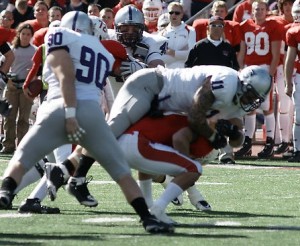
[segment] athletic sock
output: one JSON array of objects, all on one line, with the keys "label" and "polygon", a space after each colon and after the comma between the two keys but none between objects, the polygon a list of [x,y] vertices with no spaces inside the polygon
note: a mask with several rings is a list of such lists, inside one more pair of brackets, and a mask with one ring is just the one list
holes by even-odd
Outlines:
[{"label": "athletic sock", "polygon": [[131,205],[139,216],[142,221],[146,218],[149,217],[151,217],[151,215],[148,209],[145,199],[143,197],[139,197],[135,199],[131,202]]},{"label": "athletic sock", "polygon": [[1,190],[7,190],[11,192],[12,193],[14,193],[15,188],[16,190],[17,185],[16,181],[11,177],[7,177],[3,179],[1,187]]},{"label": "athletic sock", "polygon": [[164,211],[170,202],[181,194],[182,194],[183,190],[182,188],[173,182],[170,182],[163,193],[162,194],[154,203],[155,206],[159,206]]},{"label": "athletic sock", "polygon": [[141,190],[146,201],[146,203],[149,208],[153,205],[152,188],[152,179],[149,179],[145,180],[138,180],[138,183]]},{"label": "athletic sock", "polygon": [[87,174],[89,170],[95,161],[96,160],[92,158],[85,155],[82,155],[79,162],[79,165],[76,171],[75,171],[73,176],[76,177],[86,177]]},{"label": "athletic sock", "polygon": [[75,168],[72,162],[68,159],[67,159],[61,164],[65,166],[68,171],[68,173],[72,176],[74,174],[75,170]]}]

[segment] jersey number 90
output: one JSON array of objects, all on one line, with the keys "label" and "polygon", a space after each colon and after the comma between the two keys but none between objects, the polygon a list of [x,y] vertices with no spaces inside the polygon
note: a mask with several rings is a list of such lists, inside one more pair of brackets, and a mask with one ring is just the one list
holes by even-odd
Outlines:
[{"label": "jersey number 90", "polygon": [[[108,60],[101,53],[97,53],[92,49],[86,46],[82,46],[80,52],[80,60],[79,60],[81,67],[76,69],[75,74],[77,81],[80,82],[89,84],[90,83],[95,82],[96,86],[102,90],[105,85],[106,81],[106,77],[108,76],[109,64]],[[62,45],[62,33],[58,32],[49,35],[48,42],[49,47],[53,45],[57,46]]]}]

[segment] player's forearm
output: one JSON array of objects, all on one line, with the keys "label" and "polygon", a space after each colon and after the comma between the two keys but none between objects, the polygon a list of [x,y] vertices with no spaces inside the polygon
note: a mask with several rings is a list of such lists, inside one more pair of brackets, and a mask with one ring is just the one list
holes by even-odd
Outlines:
[{"label": "player's forearm", "polygon": [[48,55],[47,60],[51,66],[52,70],[60,83],[61,90],[62,96],[64,100],[64,106],[67,107],[76,107],[77,103],[76,102],[75,79],[75,75],[74,66],[70,56],[65,50],[58,50],[52,52]]}]

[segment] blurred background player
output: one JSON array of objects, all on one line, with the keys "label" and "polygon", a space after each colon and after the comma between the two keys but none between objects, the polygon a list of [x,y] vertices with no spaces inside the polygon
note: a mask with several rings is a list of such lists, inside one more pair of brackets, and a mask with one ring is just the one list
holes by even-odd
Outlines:
[{"label": "blurred background player", "polygon": [[[263,0],[257,0],[252,5],[252,9],[253,19],[249,19],[241,23],[241,27],[242,39],[238,56],[238,61],[241,68],[252,65],[258,65],[264,67],[269,73],[272,78],[274,78],[280,58],[280,47],[284,31],[282,26],[278,24],[275,20],[267,19],[268,7],[268,3]],[[261,106],[261,110],[263,111],[266,128],[266,138],[264,148],[256,155],[260,158],[271,158],[274,154],[274,149],[275,123],[273,99],[273,89],[266,100]],[[256,128],[256,111],[254,111],[245,116],[245,141],[242,148],[235,152],[235,156],[238,157],[248,156],[252,154],[252,141]]]},{"label": "blurred background player", "polygon": [[156,33],[157,31],[157,25],[158,19],[161,14],[163,14],[162,9],[162,4],[161,0],[144,0],[143,4],[142,11],[144,15],[145,21],[145,31],[147,31],[149,33]]},{"label": "blurred background player", "polygon": [[300,76],[300,70],[299,61],[297,62],[296,69],[296,73],[294,77],[295,62],[298,57],[298,61],[300,57],[299,42],[300,44],[300,4],[299,0],[296,0],[293,4],[292,9],[292,13],[294,21],[293,25],[289,29],[286,34],[286,41],[288,46],[284,70],[284,76],[286,84],[286,94],[293,99],[294,109],[293,137],[293,147],[294,151],[292,156],[288,160],[288,162],[300,162],[300,111],[299,102],[300,90],[299,86]]}]

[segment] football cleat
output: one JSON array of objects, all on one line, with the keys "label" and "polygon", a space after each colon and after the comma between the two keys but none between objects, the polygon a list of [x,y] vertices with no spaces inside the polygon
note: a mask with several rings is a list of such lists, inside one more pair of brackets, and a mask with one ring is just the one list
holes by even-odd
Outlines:
[{"label": "football cleat", "polygon": [[71,177],[68,182],[66,189],[71,195],[75,197],[80,204],[86,206],[91,207],[95,207],[98,205],[98,201],[91,195],[88,189],[87,185],[92,179],[92,177],[88,178],[90,179],[88,180],[84,177]]},{"label": "football cleat", "polygon": [[173,225],[164,223],[153,216],[145,218],[142,222],[143,226],[146,231],[153,234],[174,233],[175,230]]},{"label": "football cleat", "polygon": [[68,171],[66,169],[63,165],[58,165],[55,163],[46,163],[45,166],[45,170],[47,181],[47,185],[48,195],[51,201],[53,201],[56,199],[57,191],[61,186],[63,186],[68,179],[69,177]]},{"label": "football cleat", "polygon": [[252,139],[247,136],[246,135],[242,148],[240,149],[236,152],[234,154],[235,157],[240,157],[251,156],[252,154]]},{"label": "football cleat", "polygon": [[14,197],[14,196],[10,191],[6,190],[0,190],[0,209],[12,209],[12,201]]},{"label": "football cleat", "polygon": [[212,210],[211,206],[207,201],[203,200],[202,201],[198,201],[194,206],[195,206],[197,210],[206,211],[210,211]]},{"label": "football cleat", "polygon": [[235,164],[235,160],[233,158],[229,157],[222,159],[219,161],[219,164]]},{"label": "football cleat", "polygon": [[46,214],[58,214],[60,213],[60,209],[55,207],[54,208],[46,206],[41,205],[41,201],[37,198],[32,198],[34,199],[28,199],[20,205],[19,209],[18,210],[19,213],[27,213]]},{"label": "football cleat", "polygon": [[149,209],[150,213],[160,220],[161,221],[167,224],[169,224],[174,225],[178,223],[176,222],[172,219],[159,207],[154,205],[155,206],[153,206]]},{"label": "football cleat", "polygon": [[274,141],[271,137],[267,137],[265,146],[264,147],[262,151],[257,154],[259,158],[267,158],[265,159],[271,158],[274,154]]},{"label": "football cleat", "polygon": [[289,144],[287,142],[283,142],[279,144],[279,145],[274,151],[275,154],[282,154],[288,151],[289,149]]},{"label": "football cleat", "polygon": [[293,163],[300,162],[300,151],[295,151],[292,156],[288,159],[288,163],[289,162]]}]

